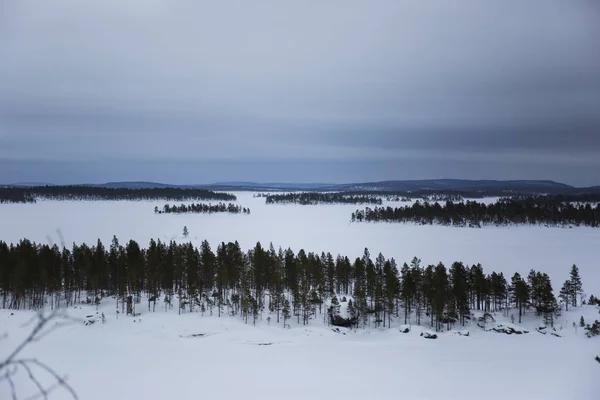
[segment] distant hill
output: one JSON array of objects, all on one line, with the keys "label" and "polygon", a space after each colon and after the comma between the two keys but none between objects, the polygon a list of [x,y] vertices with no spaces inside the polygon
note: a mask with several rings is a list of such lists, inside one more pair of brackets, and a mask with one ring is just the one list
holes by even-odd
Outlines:
[{"label": "distant hill", "polygon": [[[129,188],[133,189],[137,188],[139,189],[162,188],[169,188],[182,187],[179,185],[174,185],[161,183],[141,181],[131,181],[129,182],[126,181],[122,182],[110,182],[103,184],[95,184],[90,186],[99,186],[109,188]],[[193,187],[192,185],[188,187]]]},{"label": "distant hill", "polygon": [[4,185],[2,186],[25,187],[32,187],[49,186],[53,186],[53,184],[41,182],[17,182],[8,185]]},{"label": "distant hill", "polygon": [[217,186],[240,187],[262,188],[281,189],[295,189],[314,190],[339,186],[338,184],[318,183],[267,183],[245,182],[238,182],[234,181],[232,182],[217,182],[208,186]]},{"label": "distant hill", "polygon": [[429,190],[452,190],[456,191],[465,190],[506,190],[544,192],[556,193],[557,192],[569,192],[575,188],[572,186],[552,181],[544,180],[509,180],[505,181],[495,180],[472,180],[450,179],[436,179],[434,180],[413,180],[391,181],[371,182],[341,185],[339,187],[349,190],[379,190],[402,191]]}]

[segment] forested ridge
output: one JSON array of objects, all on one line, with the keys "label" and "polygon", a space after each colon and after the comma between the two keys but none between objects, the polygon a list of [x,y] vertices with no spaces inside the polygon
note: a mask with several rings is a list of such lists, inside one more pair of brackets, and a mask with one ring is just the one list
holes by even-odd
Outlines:
[{"label": "forested ridge", "polygon": [[503,198],[492,204],[488,204],[470,201],[456,203],[448,201],[442,206],[438,202],[432,203],[418,201],[411,205],[396,208],[386,207],[365,208],[364,210],[357,210],[351,214],[351,222],[411,222],[421,224],[427,224],[480,227],[482,225],[528,225],[541,224],[555,226],[563,226],[568,225],[596,227],[600,227],[600,204],[593,206],[589,203],[574,204],[569,202],[565,203],[555,198]]},{"label": "forested ridge", "polygon": [[170,200],[174,201],[197,200],[210,200],[233,201],[237,199],[234,194],[216,192],[205,189],[191,188],[111,188],[92,186],[75,185],[71,186],[49,186],[27,187],[0,187],[0,203],[35,203],[37,199],[54,200]]},{"label": "forested ridge", "polygon": [[154,209],[155,214],[174,213],[178,214],[185,213],[230,213],[237,214],[241,213],[246,214],[250,214],[250,208],[245,207],[231,203],[226,204],[221,202],[217,204],[203,204],[199,203],[175,205],[166,204],[160,209],[157,205]]},{"label": "forested ridge", "polygon": [[[352,260],[348,256],[277,249],[271,244],[267,249],[259,243],[245,253],[237,242],[220,243],[214,251],[205,239],[198,248],[189,243],[164,242],[152,240],[145,249],[132,240],[122,245],[115,236],[108,248],[99,239],[95,245],[73,243],[71,248],[37,243],[24,239],[15,244],[0,241],[0,292],[3,308],[16,309],[67,306],[82,302],[104,302],[116,299],[116,307],[122,312],[135,313],[136,304],[145,295],[149,296],[148,309],[154,311],[157,304],[167,310],[175,307],[179,313],[199,311],[236,316],[255,321],[266,311],[276,314],[277,322],[297,318],[298,323],[307,324],[318,315],[336,325],[360,327],[373,326],[391,326],[391,320],[430,325],[437,330],[450,329],[456,324],[463,324],[472,317],[472,310],[491,312],[518,310],[519,319],[528,310],[542,316],[550,325],[561,309],[561,302],[567,307],[577,305],[582,292],[582,285],[577,266],[565,271],[565,280],[557,300],[548,274],[532,269],[526,278],[516,273],[508,280],[502,273],[485,273],[481,264],[469,266],[457,261],[447,267],[442,263],[424,266],[418,258],[399,266],[396,261],[379,254],[373,259],[368,249],[364,249],[363,255]],[[345,296],[352,297],[347,301],[348,318],[341,318],[339,310]]]}]

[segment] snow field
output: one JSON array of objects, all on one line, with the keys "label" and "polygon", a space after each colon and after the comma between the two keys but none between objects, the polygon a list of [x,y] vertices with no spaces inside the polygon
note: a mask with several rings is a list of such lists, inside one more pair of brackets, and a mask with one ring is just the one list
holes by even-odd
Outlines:
[{"label": "snow field", "polygon": [[[471,335],[467,337],[459,336],[460,328],[439,334],[436,340],[426,340],[418,335],[428,328],[413,326],[409,334],[400,333],[399,327],[335,332],[324,324],[319,316],[306,327],[291,319],[290,330],[275,322],[274,314],[270,325],[266,322],[266,312],[256,326],[246,324],[238,317],[201,315],[197,313],[177,314],[176,310],[148,312],[143,303],[137,305],[140,317],[116,316],[114,301],[107,299],[97,312],[106,314],[106,324],[100,322],[95,306],[85,305],[68,311],[70,315],[86,321],[91,314],[98,321],[89,327],[77,322],[60,328],[26,350],[26,356],[36,357],[66,375],[81,399],[98,399],[139,397],[149,399],[204,397],[227,399],[244,397],[270,399],[286,398],[299,399],[338,397],[348,399],[395,399],[399,396],[414,399],[597,399],[600,392],[593,352],[598,350],[598,340],[585,338],[581,327],[576,330],[567,322],[584,314],[590,319],[598,314],[594,307],[584,307],[562,315],[563,329],[556,330],[562,337],[541,334],[535,331],[539,321],[528,317],[520,327],[531,331],[526,335],[509,335],[485,331],[472,325],[465,328]],[[23,327],[34,312],[1,310],[0,315],[1,326],[8,331],[8,337],[1,347],[0,357],[28,333],[30,327]],[[21,371],[14,380],[22,398],[33,393],[34,387],[27,382],[27,375]],[[56,390],[50,399],[69,399],[66,391]],[[11,398],[7,385],[0,386],[0,398]],[[498,324],[504,322],[502,316],[497,315]]]}]

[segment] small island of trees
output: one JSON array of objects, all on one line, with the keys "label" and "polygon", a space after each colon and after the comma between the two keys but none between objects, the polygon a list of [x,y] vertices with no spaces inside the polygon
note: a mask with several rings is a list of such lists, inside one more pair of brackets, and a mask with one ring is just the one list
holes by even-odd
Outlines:
[{"label": "small island of trees", "polygon": [[250,214],[250,208],[244,207],[231,203],[205,204],[199,203],[197,204],[190,204],[172,205],[166,204],[160,209],[157,205],[154,209],[155,214],[172,213],[178,214],[185,213],[202,213],[206,214],[217,213]]},{"label": "small island of trees", "polygon": [[381,205],[382,201],[381,197],[366,194],[356,195],[348,194],[343,192],[335,193],[303,192],[297,193],[269,194],[264,195],[266,204],[273,204],[277,203],[286,204],[312,205],[321,204],[374,204]]},{"label": "small island of trees", "polygon": [[589,203],[574,204],[561,202],[561,198],[532,198],[503,198],[492,204],[487,204],[470,201],[456,203],[448,201],[443,206],[436,202],[432,203],[418,201],[411,205],[397,208],[387,207],[366,208],[362,210],[357,210],[351,214],[351,222],[390,222],[428,224],[465,227],[480,227],[484,225],[506,226],[511,225],[581,226],[600,227],[600,204],[593,206]]}]

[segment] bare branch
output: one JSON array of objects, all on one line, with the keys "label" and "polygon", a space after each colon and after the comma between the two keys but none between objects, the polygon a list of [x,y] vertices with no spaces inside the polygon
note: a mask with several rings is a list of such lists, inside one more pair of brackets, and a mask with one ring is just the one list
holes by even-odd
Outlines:
[{"label": "bare branch", "polygon": [[23,365],[29,363],[36,365],[48,372],[59,384],[69,391],[72,397],[76,400],[78,400],[78,396],[74,390],[66,381],[66,377],[64,378],[60,376],[51,368],[45,364],[36,359],[26,359],[21,361],[20,359],[19,364]]},{"label": "bare branch", "polygon": [[25,399],[26,400],[36,400],[41,398],[48,399],[48,397],[47,397],[51,392],[60,387],[60,383],[54,383],[54,384],[50,386],[46,389],[44,393],[38,393],[31,396]]},{"label": "bare branch", "polygon": [[15,386],[13,381],[9,372],[7,370],[7,372],[5,376],[11,388],[12,399],[15,400],[17,400],[17,395]]},{"label": "bare branch", "polygon": [[43,388],[43,387],[40,382],[36,379],[30,367],[25,363],[20,363],[20,364],[27,372],[31,381],[35,384],[40,392],[46,400],[47,400],[47,398],[48,390]]},{"label": "bare branch", "polygon": [[[27,398],[30,400],[42,398],[47,399],[50,392],[62,386],[69,392],[74,399],[78,399],[77,395],[73,388],[66,381],[66,377],[61,377],[57,372],[47,365],[34,358],[30,359],[26,359],[18,358],[25,347],[31,343],[39,341],[55,330],[78,320],[68,316],[64,310],[56,309],[46,316],[41,311],[24,326],[27,326],[37,318],[37,323],[32,329],[28,336],[19,344],[7,358],[0,363],[0,381],[6,380],[10,387],[13,400],[17,400],[16,387],[12,378],[17,372],[19,367],[23,368],[27,373],[30,379],[35,385],[39,393]],[[47,388],[42,385],[32,370],[33,365],[47,372],[56,382]],[[58,322],[48,328],[49,322],[57,318],[59,318],[66,321]],[[2,374],[5,369],[6,373]]]},{"label": "bare branch", "polygon": [[11,363],[28,344],[39,341],[55,330],[63,326],[67,325],[67,323],[57,323],[45,332],[44,329],[51,320],[58,318],[74,322],[80,321],[78,319],[68,316],[63,309],[56,308],[47,316],[40,312],[33,318],[23,326],[30,325],[36,318],[38,321],[36,325],[29,334],[4,361],[0,363],[0,371]]},{"label": "bare branch", "polygon": [[[44,316],[42,311],[37,316],[38,322],[24,341],[19,344],[14,350],[0,365],[0,371],[4,368],[12,363],[12,362],[18,355],[29,343],[33,342],[38,334],[44,327],[48,322],[49,318]],[[30,324],[34,319],[32,318],[25,326]],[[55,313],[53,311],[50,317],[52,317]]]}]

